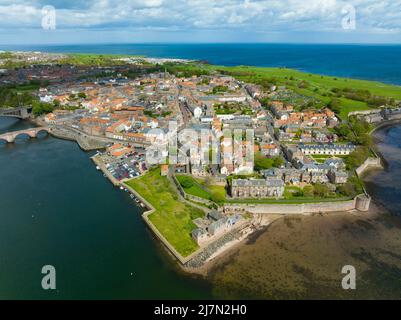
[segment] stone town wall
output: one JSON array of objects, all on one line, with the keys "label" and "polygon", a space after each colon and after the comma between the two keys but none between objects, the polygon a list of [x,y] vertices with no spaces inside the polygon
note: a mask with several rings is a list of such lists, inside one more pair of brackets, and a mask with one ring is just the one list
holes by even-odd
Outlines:
[{"label": "stone town wall", "polygon": [[365,161],[361,166],[356,169],[356,172],[359,177],[367,170],[371,168],[382,168],[382,166],[380,158],[376,157],[378,158],[369,157],[369,158],[365,160]]},{"label": "stone town wall", "polygon": [[256,214],[270,213],[273,214],[297,214],[318,213],[322,212],[327,213],[331,212],[350,211],[356,209],[356,199],[344,201],[339,201],[316,203],[294,204],[264,204],[260,203],[254,204],[225,204],[225,211],[245,211]]}]

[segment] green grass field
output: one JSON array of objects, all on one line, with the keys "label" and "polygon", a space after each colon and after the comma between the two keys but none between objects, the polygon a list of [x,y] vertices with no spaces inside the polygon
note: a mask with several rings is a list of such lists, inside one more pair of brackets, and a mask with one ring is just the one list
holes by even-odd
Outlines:
[{"label": "green grass field", "polygon": [[199,179],[195,179],[199,184],[203,186],[213,194],[215,194],[222,198],[226,198],[227,193],[226,190],[225,186],[215,185],[212,184],[207,186],[205,184],[205,179],[203,179],[197,178]]},{"label": "green grass field", "polygon": [[[213,201],[214,197],[212,196],[217,196],[218,199],[226,199],[226,190],[224,186],[214,185],[205,185],[205,179],[198,178],[196,179],[190,176],[186,175],[176,175],[177,180],[178,180],[186,193],[195,196],[208,200]],[[188,179],[192,180],[193,184],[190,188],[185,188],[182,183],[183,179]]]},{"label": "green grass field", "polygon": [[[390,85],[378,82],[346,78],[342,78],[330,76],[326,76],[302,72],[293,69],[279,68],[266,68],[245,66],[231,67],[218,67],[213,66],[211,67],[232,72],[237,73],[237,77],[250,80],[251,77],[268,78],[274,77],[283,83],[292,77],[296,80],[302,80],[307,81],[311,84],[311,88],[321,88],[323,92],[326,90],[330,90],[333,88],[339,88],[350,87],[355,89],[368,90],[373,94],[386,97],[392,97],[401,101],[401,86]],[[303,93],[307,93],[308,89],[304,89]]]},{"label": "green grass field", "polygon": [[342,155],[335,156],[327,155],[310,155],[311,158],[315,161],[321,164],[325,163],[326,160],[330,159],[339,158],[344,160],[348,158],[350,156]]},{"label": "green grass field", "polygon": [[[181,185],[186,193],[195,196],[208,200],[212,199],[211,198],[211,194],[202,188],[201,187],[195,179],[190,176],[182,175],[176,175],[176,177],[178,181]],[[189,188],[185,188],[182,183],[183,179],[190,179],[193,181],[193,185]]]},{"label": "green grass field", "polygon": [[225,198],[226,196],[226,190],[224,186],[214,185],[210,185],[212,186],[208,186],[208,189],[213,193],[218,194],[222,197]]},{"label": "green grass field", "polygon": [[149,219],[168,241],[182,256],[186,257],[198,249],[198,246],[191,237],[191,233],[196,227],[192,220],[196,218],[204,216],[204,212],[196,208],[179,201],[179,197],[167,178],[160,175],[160,169],[154,169],[142,177],[128,181],[127,185],[131,187],[149,202],[157,210],[149,215]]}]

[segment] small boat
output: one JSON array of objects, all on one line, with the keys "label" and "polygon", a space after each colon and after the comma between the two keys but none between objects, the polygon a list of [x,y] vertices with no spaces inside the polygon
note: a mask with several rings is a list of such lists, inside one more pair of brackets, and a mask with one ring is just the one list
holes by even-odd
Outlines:
[{"label": "small boat", "polygon": [[121,186],[120,185],[120,190],[124,190],[125,189]]},{"label": "small boat", "polygon": [[142,207],[144,207],[146,206],[142,203],[140,203],[141,208]]},{"label": "small boat", "polygon": [[95,167],[97,168],[95,169],[100,170],[100,167],[98,166]]}]

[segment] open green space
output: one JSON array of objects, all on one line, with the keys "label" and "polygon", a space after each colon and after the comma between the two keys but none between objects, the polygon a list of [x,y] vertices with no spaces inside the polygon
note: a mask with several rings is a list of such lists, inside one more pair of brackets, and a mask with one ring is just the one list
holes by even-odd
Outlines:
[{"label": "open green space", "polygon": [[[281,68],[268,68],[244,66],[240,66],[236,67],[218,67],[218,69],[228,71],[237,77],[252,82],[253,79],[261,78],[270,79],[274,76],[279,84],[295,84],[295,81],[307,81],[312,88],[304,88],[304,93],[316,88],[321,89],[321,93],[328,93],[324,90],[330,90],[333,88],[343,88],[348,87],[361,90],[368,90],[373,94],[380,96],[398,99],[401,100],[401,87],[399,86],[385,84],[379,82],[346,78],[341,78],[330,76],[326,76],[302,72],[293,69]],[[309,93],[314,96],[314,91]]]},{"label": "open green space", "polygon": [[194,178],[190,176],[184,175],[176,175],[176,177],[178,181],[186,193],[195,196],[208,200],[212,199],[211,198],[211,194],[202,188]]},{"label": "open green space", "polygon": [[345,161],[350,156],[344,155],[339,155],[335,156],[327,155],[310,155],[311,158],[318,163],[322,164],[325,163],[326,160],[331,159],[340,158],[344,160]]},{"label": "open green space", "polygon": [[191,237],[191,233],[196,227],[192,220],[204,216],[204,212],[179,200],[179,196],[166,177],[160,176],[160,168],[151,170],[145,175],[126,182],[127,185],[132,188],[151,204],[156,210],[148,216],[150,220],[159,231],[167,240],[181,255],[185,257],[197,250],[198,246]]},{"label": "open green space", "polygon": [[213,184],[213,181],[209,181],[209,178],[203,179],[198,178],[196,181],[205,188],[213,195],[218,199],[225,199],[227,194],[226,187],[222,185],[219,185]]},{"label": "open green space", "polygon": [[224,202],[226,198],[226,191],[225,186],[214,185],[208,178],[204,179],[197,178],[197,180],[191,176],[185,175],[175,175],[180,184],[183,188],[186,193],[195,196],[218,203]]}]

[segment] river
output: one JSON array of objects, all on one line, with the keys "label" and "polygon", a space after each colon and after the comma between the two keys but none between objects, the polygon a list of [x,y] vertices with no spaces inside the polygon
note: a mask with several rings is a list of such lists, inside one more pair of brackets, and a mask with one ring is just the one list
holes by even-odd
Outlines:
[{"label": "river", "polygon": [[[141,210],[126,193],[114,187],[95,167],[90,159],[91,153],[84,152],[74,143],[47,136],[32,140],[22,137],[14,144],[0,143],[0,299],[144,299],[148,298],[171,299],[211,298],[210,284],[180,273],[173,262],[146,227],[141,218]],[[44,265],[52,265],[56,268],[57,280],[57,291],[46,291],[41,288],[41,270]],[[29,122],[0,118],[0,133],[31,127]]]}]

